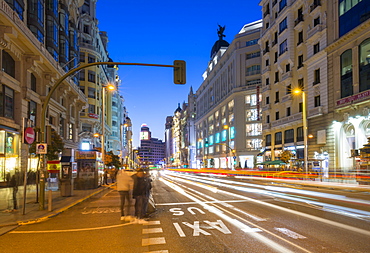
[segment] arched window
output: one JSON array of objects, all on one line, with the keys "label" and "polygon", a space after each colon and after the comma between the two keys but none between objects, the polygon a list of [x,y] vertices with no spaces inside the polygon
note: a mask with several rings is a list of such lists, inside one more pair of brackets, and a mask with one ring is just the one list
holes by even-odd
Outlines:
[{"label": "arched window", "polygon": [[368,38],[361,43],[359,47],[359,78],[360,84],[359,91],[361,92],[370,89],[370,53],[369,55],[370,49],[370,38]]},{"label": "arched window", "polygon": [[348,96],[353,95],[353,91],[352,70],[352,50],[350,49],[344,52],[340,57],[341,65],[341,98],[347,97]]},{"label": "arched window", "polygon": [[3,71],[14,78],[15,78],[15,61],[10,54],[5,51],[2,51],[2,65]]}]

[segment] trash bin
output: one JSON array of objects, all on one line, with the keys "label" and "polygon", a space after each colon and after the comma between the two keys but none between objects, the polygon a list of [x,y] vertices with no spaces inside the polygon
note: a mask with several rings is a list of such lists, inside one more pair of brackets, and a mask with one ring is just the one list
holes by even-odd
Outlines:
[{"label": "trash bin", "polygon": [[60,179],[60,192],[62,197],[68,197],[72,195],[72,180],[70,179]]}]

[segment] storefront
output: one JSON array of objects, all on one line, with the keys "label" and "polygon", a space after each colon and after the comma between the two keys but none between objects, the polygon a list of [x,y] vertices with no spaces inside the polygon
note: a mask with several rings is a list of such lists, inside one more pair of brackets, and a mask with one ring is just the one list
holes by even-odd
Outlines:
[{"label": "storefront", "polygon": [[103,170],[102,154],[97,151],[76,151],[75,159],[77,163],[77,177],[74,181],[75,187],[76,190],[83,189],[92,189],[97,187],[102,184]]},{"label": "storefront", "polygon": [[7,185],[12,175],[15,174],[16,170],[20,170],[19,144],[20,136],[18,132],[1,128],[0,125],[0,185],[5,186]]}]

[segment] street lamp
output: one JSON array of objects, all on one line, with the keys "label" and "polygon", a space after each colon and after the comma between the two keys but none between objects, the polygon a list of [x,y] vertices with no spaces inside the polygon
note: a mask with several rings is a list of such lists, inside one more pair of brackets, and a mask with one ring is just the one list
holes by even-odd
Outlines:
[{"label": "street lamp", "polygon": [[302,114],[303,128],[304,146],[304,166],[306,174],[307,177],[308,169],[308,143],[307,124],[306,103],[306,95],[303,89],[295,89],[294,92],[296,94],[302,94]]},{"label": "street lamp", "polygon": [[105,167],[105,96],[106,94],[105,90],[113,91],[115,90],[115,86],[112,84],[107,84],[109,85],[102,86],[102,125],[101,144],[101,150],[102,154],[103,170]]}]

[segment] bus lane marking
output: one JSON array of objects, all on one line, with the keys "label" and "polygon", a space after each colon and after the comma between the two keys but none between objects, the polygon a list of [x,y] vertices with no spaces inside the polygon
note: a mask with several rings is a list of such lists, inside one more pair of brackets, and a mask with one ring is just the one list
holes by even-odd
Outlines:
[{"label": "bus lane marking", "polygon": [[294,239],[305,239],[306,237],[297,233],[286,228],[277,228],[275,227],[274,229]]}]

